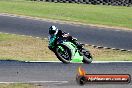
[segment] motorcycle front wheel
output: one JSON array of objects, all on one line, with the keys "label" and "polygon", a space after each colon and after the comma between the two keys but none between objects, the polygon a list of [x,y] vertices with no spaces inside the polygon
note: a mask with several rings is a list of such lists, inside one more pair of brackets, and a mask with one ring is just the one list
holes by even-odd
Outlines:
[{"label": "motorcycle front wheel", "polygon": [[71,59],[71,53],[70,49],[66,46],[62,44],[60,44],[56,46],[55,50],[55,54],[59,60],[63,62],[64,63],[70,63]]}]

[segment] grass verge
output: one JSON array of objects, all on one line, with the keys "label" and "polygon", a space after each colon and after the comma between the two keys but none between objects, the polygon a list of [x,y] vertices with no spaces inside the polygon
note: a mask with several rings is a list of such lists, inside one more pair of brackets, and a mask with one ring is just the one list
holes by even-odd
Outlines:
[{"label": "grass verge", "polygon": [[[3,60],[15,60],[26,61],[24,60],[29,61],[56,61],[58,60],[54,54],[54,53],[49,50],[48,47],[48,41],[44,39],[33,38],[26,36],[15,35],[9,34],[4,34],[0,33],[0,59]],[[132,52],[122,51],[118,51],[107,49],[96,49],[92,47],[88,46],[86,46],[87,49],[91,51],[92,54],[95,61],[132,61]]]},{"label": "grass verge", "polygon": [[132,10],[131,12],[132,7],[127,7],[111,6],[93,5],[75,4],[53,3],[39,2],[35,2],[19,0],[15,0],[8,1],[10,0],[2,1],[4,0],[0,1],[0,13],[10,13],[24,15],[32,16],[37,17],[46,18],[62,20],[77,22],[79,22],[89,24],[97,24],[101,25],[116,26],[128,28],[132,29]]}]

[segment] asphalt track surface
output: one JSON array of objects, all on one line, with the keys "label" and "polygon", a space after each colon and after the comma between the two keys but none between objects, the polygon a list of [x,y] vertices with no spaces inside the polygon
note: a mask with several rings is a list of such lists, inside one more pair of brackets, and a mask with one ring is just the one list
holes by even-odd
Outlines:
[{"label": "asphalt track surface", "polygon": [[130,50],[132,50],[132,30],[131,32],[129,31],[114,30],[109,28],[102,28],[87,26],[67,24],[62,24],[58,22],[54,22],[42,21],[27,19],[23,18],[15,17],[4,16],[0,15],[0,32],[12,33],[25,35],[29,35],[39,37],[47,37],[48,35],[48,29],[51,25],[55,25],[60,29],[65,30],[63,31],[68,32],[75,37],[78,38],[79,41],[83,43],[86,43],[99,46],[114,48]]},{"label": "asphalt track surface", "polygon": [[[68,64],[48,62],[38,63],[25,62],[9,61],[0,61],[0,83],[10,82],[14,82],[35,83],[43,88],[81,88],[79,87],[88,88],[132,88],[132,83],[128,84],[89,84],[82,86],[78,85],[75,80],[76,75],[78,67],[81,66],[88,72],[86,73],[95,74],[102,74],[100,73],[107,74],[128,74],[132,75],[132,63],[93,63],[88,65],[86,64]],[[101,28],[86,26],[77,26],[73,25],[56,23],[50,22],[32,20],[21,18],[15,17],[1,16],[0,17],[0,32],[12,33],[24,35],[29,35],[39,37],[47,37],[48,35],[48,27],[52,25],[56,25],[59,29],[63,29],[65,31],[78,38],[80,42],[86,43],[103,46],[110,47],[127,49],[131,49],[132,51],[132,32],[123,31],[119,31],[119,30],[114,31],[111,29],[105,30],[105,28]]]},{"label": "asphalt track surface", "polygon": [[88,65],[88,64],[75,63],[69,64],[65,64],[57,62],[51,63],[52,62],[33,63],[29,62],[25,63],[26,62],[8,61],[0,61],[0,82],[20,82],[35,83],[44,88],[76,88],[82,88],[80,87],[87,88],[132,88],[132,83],[126,84],[91,84],[87,84],[83,86],[78,85],[75,80],[76,78],[77,70],[79,66],[83,67],[89,75],[90,74],[128,74],[132,75],[132,62],[126,63],[117,63],[119,62],[113,63],[93,63]]}]

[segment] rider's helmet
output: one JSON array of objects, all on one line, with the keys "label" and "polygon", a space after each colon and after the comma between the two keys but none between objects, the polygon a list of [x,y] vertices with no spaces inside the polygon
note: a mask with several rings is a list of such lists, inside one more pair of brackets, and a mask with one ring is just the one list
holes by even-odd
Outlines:
[{"label": "rider's helmet", "polygon": [[49,29],[49,34],[52,35],[56,35],[58,32],[58,30],[56,26],[51,26]]}]

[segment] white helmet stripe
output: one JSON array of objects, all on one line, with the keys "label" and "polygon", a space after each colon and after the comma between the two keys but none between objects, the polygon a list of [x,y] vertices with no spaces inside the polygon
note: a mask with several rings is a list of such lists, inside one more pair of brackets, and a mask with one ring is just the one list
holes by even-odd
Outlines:
[{"label": "white helmet stripe", "polygon": [[58,29],[56,29],[55,36],[58,32]]}]

